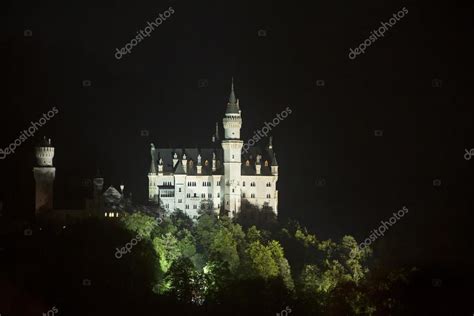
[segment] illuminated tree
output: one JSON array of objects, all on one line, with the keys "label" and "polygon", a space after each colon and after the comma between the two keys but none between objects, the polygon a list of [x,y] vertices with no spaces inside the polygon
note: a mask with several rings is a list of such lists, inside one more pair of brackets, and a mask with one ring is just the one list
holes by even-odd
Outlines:
[{"label": "illuminated tree", "polygon": [[142,213],[136,212],[138,213],[129,214],[125,213],[121,218],[121,221],[127,230],[133,231],[142,237],[151,238],[151,232],[156,228],[158,224],[155,218],[149,216]]},{"label": "illuminated tree", "polygon": [[227,263],[231,272],[235,272],[239,265],[240,259],[237,250],[237,243],[232,233],[229,229],[222,227],[214,236],[213,241],[209,248],[210,258],[214,260],[222,261]]}]

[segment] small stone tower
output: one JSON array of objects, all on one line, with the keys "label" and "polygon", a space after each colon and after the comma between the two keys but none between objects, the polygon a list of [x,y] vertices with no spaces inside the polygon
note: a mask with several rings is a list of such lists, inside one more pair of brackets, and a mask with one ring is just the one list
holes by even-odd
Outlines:
[{"label": "small stone tower", "polygon": [[53,167],[54,148],[51,144],[51,139],[44,138],[35,148],[36,165],[33,170],[36,186],[35,213],[37,215],[53,209],[53,187],[55,176],[55,167]]}]

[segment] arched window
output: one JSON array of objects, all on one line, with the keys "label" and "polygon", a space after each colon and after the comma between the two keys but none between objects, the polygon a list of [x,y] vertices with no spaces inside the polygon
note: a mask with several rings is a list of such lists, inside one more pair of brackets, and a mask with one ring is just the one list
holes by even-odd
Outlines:
[{"label": "arched window", "polygon": [[208,166],[209,163],[208,160],[205,160],[205,166]]},{"label": "arched window", "polygon": [[250,164],[249,160],[246,160],[246,166],[250,166]]},{"label": "arched window", "polygon": [[265,162],[265,167],[268,167],[269,164],[267,160]]}]

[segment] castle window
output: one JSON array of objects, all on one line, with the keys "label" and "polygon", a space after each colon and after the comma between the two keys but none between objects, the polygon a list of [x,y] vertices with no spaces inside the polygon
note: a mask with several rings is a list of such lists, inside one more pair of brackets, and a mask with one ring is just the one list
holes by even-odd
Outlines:
[{"label": "castle window", "polygon": [[207,159],[204,164],[206,166],[208,166],[209,163]]},{"label": "castle window", "polygon": [[114,213],[113,212],[109,212],[109,217],[114,217]]},{"label": "castle window", "polygon": [[236,190],[232,189],[232,193],[236,192],[234,191]]},{"label": "castle window", "polygon": [[255,182],[251,182],[250,186],[253,187],[255,187]]},{"label": "castle window", "polygon": [[267,159],[265,162],[265,167],[269,167],[267,166],[269,165]]},{"label": "castle window", "polygon": [[220,193],[217,193],[217,197],[220,198]]},{"label": "castle window", "polygon": [[209,187],[211,186],[211,182],[207,182]]},{"label": "castle window", "polygon": [[116,216],[117,217],[119,217],[119,213],[117,211]]},{"label": "castle window", "polygon": [[267,198],[271,198],[271,195],[269,194],[266,195]]},{"label": "castle window", "polygon": [[181,188],[179,188],[179,192],[181,192]]},{"label": "castle window", "polygon": [[197,197],[197,195],[198,194],[194,193],[194,197]]},{"label": "castle window", "polygon": [[193,162],[191,159],[189,162],[189,167],[192,167],[193,166]]},{"label": "castle window", "polygon": [[201,196],[201,198],[205,198],[205,193],[202,193]]},{"label": "castle window", "polygon": [[104,215],[106,218],[108,216],[107,212],[105,212]]},{"label": "castle window", "polygon": [[189,205],[187,205],[186,204],[185,209],[189,209]]},{"label": "castle window", "polygon": [[178,203],[182,203],[182,199],[178,199]]},{"label": "castle window", "polygon": [[242,186],[245,187],[245,181],[243,181]]},{"label": "castle window", "polygon": [[255,194],[252,193],[251,196],[251,198],[255,198]]},{"label": "castle window", "polygon": [[193,209],[197,209],[197,205],[193,205]]},{"label": "castle window", "polygon": [[189,193],[187,193],[187,197],[190,198],[191,196],[191,194]]},{"label": "castle window", "polygon": [[250,166],[250,161],[248,160],[246,160],[246,166]]},{"label": "castle window", "polygon": [[232,155],[232,159],[236,158],[234,157],[236,156]]},{"label": "castle window", "polygon": [[217,186],[220,186],[220,181],[221,183],[220,179],[218,182],[217,180]]},{"label": "castle window", "polygon": [[208,198],[212,198],[212,193],[208,193]]},{"label": "castle window", "polygon": [[246,197],[245,193],[242,193],[242,198],[245,198]]}]

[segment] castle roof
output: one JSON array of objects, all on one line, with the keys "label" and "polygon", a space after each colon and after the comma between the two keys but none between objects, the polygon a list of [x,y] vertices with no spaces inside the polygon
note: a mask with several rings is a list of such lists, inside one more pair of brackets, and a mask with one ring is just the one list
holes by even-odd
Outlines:
[{"label": "castle roof", "polygon": [[[224,175],[223,160],[223,152],[222,148],[157,148],[154,152],[154,161],[159,161],[161,158],[163,162],[163,174],[177,174],[198,175],[197,171],[198,161],[198,155],[201,155],[201,175]],[[260,155],[261,157],[260,161],[261,169],[260,175],[272,175],[271,166],[276,166],[276,160],[275,155],[272,149],[267,147],[263,149],[259,147],[254,146],[249,148],[248,153],[242,153],[241,175],[256,175],[256,168],[257,156]],[[213,154],[215,154],[216,164],[216,170],[212,172],[212,164]],[[185,172],[182,158],[186,153],[187,165],[186,172]],[[176,152],[178,162],[173,169],[173,157]],[[247,160],[250,162],[247,167]]]},{"label": "castle roof", "polygon": [[[271,162],[275,159],[275,155],[272,149],[270,149],[267,147],[263,149],[262,148],[253,146],[249,148],[247,153],[243,153],[242,158],[242,164],[241,175],[256,175],[256,171],[257,157],[259,154],[261,157],[260,162],[261,168],[260,175],[272,175],[271,167],[272,163]],[[247,159],[249,162],[249,166],[247,166]],[[264,164],[268,161],[268,165]]]},{"label": "castle roof", "polygon": [[[155,151],[155,161],[163,160],[163,174],[180,174],[197,175],[197,169],[198,155],[201,155],[202,175],[223,174],[223,167],[222,163],[223,159],[223,152],[222,148],[157,148]],[[182,158],[184,153],[186,154],[187,162],[187,173],[184,172],[184,167],[182,164]],[[213,154],[215,154],[216,164],[216,171],[212,172],[212,164]],[[173,169],[173,157],[176,152],[178,160],[177,164]]]}]

